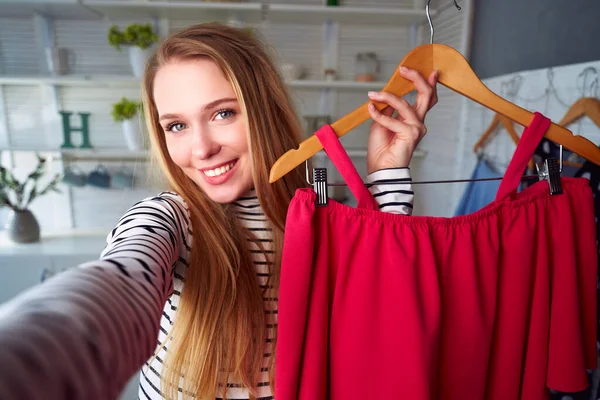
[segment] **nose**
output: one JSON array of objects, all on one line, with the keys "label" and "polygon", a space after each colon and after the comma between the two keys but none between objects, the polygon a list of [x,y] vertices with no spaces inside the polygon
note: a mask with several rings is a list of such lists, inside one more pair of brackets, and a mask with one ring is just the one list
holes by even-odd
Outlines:
[{"label": "nose", "polygon": [[212,137],[208,132],[196,131],[194,134],[192,146],[192,155],[196,158],[204,160],[209,158],[220,151],[221,146]]}]

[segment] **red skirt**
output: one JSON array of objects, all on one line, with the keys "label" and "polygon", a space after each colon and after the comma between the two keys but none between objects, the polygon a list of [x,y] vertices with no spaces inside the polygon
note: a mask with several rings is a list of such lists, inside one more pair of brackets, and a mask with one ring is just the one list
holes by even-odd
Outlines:
[{"label": "red skirt", "polygon": [[596,273],[597,257],[593,200],[588,180],[581,178],[561,178],[563,193],[550,196],[547,181],[538,182],[519,193],[515,193],[524,169],[550,122],[538,113],[525,131],[493,203],[474,213],[452,218],[407,216],[381,213],[333,131],[328,125],[316,134],[359,203],[356,209],[330,200],[327,206],[315,207],[316,195],[311,189],[299,189],[291,202],[287,218],[280,285],[275,394],[276,400],[361,399],[425,399],[464,400],[493,399],[504,400],[549,398],[549,388],[574,393],[587,387],[586,368],[596,368]]}]

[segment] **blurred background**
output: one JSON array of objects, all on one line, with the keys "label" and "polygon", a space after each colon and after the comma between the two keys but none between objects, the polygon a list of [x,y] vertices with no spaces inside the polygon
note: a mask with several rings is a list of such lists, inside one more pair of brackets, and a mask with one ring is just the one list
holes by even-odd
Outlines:
[{"label": "blurred background", "polygon": [[[144,126],[136,112],[140,96],[140,73],[147,55],[170,33],[199,22],[218,21],[242,28],[250,28],[265,41],[287,82],[308,137],[323,123],[330,123],[367,101],[367,90],[381,90],[403,57],[414,47],[429,42],[430,33],[423,0],[275,0],[271,1],[111,0],[0,0],[0,213],[0,303],[65,268],[97,257],[111,228],[131,205],[164,189],[156,167],[149,160]],[[464,54],[480,79],[492,90],[528,110],[541,112],[557,123],[580,98],[599,99],[600,48],[594,39],[600,35],[600,3],[596,0],[511,0],[495,1],[459,0],[460,12],[450,0],[432,0],[430,9],[435,30],[434,42],[447,44]],[[411,162],[413,181],[425,181],[469,178],[483,155],[493,161],[497,174],[502,174],[516,146],[504,126],[497,126],[477,155],[472,148],[492,122],[495,113],[441,86],[438,103],[425,120],[429,131]],[[465,190],[465,183],[416,184],[415,215],[453,216]],[[369,120],[341,139],[362,175],[366,174],[365,158]],[[600,144],[600,120],[591,112],[571,124],[568,128]],[[331,190],[335,198],[352,205],[353,198],[343,189]],[[329,166],[330,175],[340,179],[322,152],[315,156],[315,162]],[[122,398],[136,398],[136,377]],[[8,203],[29,211],[15,216]],[[573,166],[585,162],[572,155]],[[515,125],[518,135],[523,128]]]}]

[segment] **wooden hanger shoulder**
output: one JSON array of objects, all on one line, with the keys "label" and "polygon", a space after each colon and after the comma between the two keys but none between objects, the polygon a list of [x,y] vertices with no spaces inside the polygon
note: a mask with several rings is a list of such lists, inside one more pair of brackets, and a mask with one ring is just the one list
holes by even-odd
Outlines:
[{"label": "wooden hanger shoulder", "polygon": [[582,97],[573,103],[564,116],[558,124],[562,126],[567,126],[586,116],[592,120],[600,128],[600,99],[589,97]]}]

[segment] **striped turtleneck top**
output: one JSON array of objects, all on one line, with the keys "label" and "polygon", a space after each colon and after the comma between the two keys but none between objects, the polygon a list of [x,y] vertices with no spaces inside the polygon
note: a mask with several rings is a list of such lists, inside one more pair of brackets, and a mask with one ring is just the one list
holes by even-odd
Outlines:
[{"label": "striped turtleneck top", "polygon": [[[163,399],[160,387],[160,375],[167,348],[162,346],[176,316],[194,236],[187,205],[181,196],[171,192],[164,192],[139,202],[130,208],[107,236],[107,244],[98,259],[68,270],[23,293],[0,307],[0,391],[2,399],[14,399],[61,398],[116,399],[128,381],[140,369],[139,399]],[[411,215],[413,196],[408,168],[373,172],[366,180],[375,184],[369,189],[377,200],[382,211]],[[235,212],[241,223],[261,239],[267,251],[272,250],[271,235],[255,192],[251,191],[233,203]],[[269,338],[273,337],[277,328],[277,298],[264,298]],[[265,285],[269,275],[269,262],[256,250],[255,266],[258,285]],[[256,385],[259,400],[273,399],[269,384],[269,372],[264,368]],[[249,399],[248,389],[231,381],[227,388],[226,399]],[[404,185],[384,184],[388,179],[407,179]],[[265,364],[275,349],[266,347]],[[251,251],[259,247],[252,241],[247,241]]]}]

